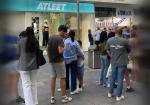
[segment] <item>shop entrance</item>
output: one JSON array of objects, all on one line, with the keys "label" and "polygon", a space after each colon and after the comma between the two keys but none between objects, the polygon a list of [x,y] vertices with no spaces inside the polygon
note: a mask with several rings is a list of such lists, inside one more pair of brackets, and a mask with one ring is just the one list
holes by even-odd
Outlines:
[{"label": "shop entrance", "polygon": [[36,36],[39,40],[40,45],[43,46],[43,27],[45,23],[46,20],[49,28],[48,32],[49,30],[49,36],[56,34],[57,34],[59,25],[65,25],[70,28],[70,27],[75,30],[76,30],[76,24],[73,23],[76,22],[76,14],[73,14],[69,13],[71,14],[66,13],[68,14],[62,13],[26,13],[26,19],[27,21],[26,26],[32,25],[34,27],[34,31]]}]

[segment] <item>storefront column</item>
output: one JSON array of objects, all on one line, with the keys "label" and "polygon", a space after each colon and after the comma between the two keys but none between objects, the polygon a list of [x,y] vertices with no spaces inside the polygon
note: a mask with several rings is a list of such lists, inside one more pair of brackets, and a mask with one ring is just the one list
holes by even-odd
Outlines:
[{"label": "storefront column", "polygon": [[81,18],[82,17],[81,27],[82,27],[81,33],[81,37],[80,38],[82,41],[83,45],[83,49],[84,51],[88,51],[88,49],[90,45],[88,38],[88,29],[91,29],[93,34],[94,32],[95,34],[95,15],[93,14],[82,14]]}]

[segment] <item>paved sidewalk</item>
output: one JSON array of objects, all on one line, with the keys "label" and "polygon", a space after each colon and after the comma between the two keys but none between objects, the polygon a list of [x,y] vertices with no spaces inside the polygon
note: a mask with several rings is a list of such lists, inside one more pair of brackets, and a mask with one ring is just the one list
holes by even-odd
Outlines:
[{"label": "paved sidewalk", "polygon": [[[85,78],[84,84],[85,82],[85,88],[83,92],[81,94],[72,96],[73,97],[73,101],[65,105],[142,105],[141,103],[140,90],[139,86],[136,84],[134,84],[134,86],[136,90],[134,93],[125,93],[125,100],[118,102],[115,101],[115,98],[110,98],[112,99],[107,98],[107,89],[96,84],[95,82],[98,80],[99,76],[99,70],[97,70],[89,69],[86,65],[85,70]],[[42,67],[41,68],[38,73],[38,93],[39,105],[50,105],[50,77],[49,64],[47,64]],[[60,94],[61,93],[56,91],[56,95],[57,103],[54,105],[61,105],[60,98],[61,100]],[[59,88],[59,81],[57,81],[57,88]],[[20,90],[22,94],[21,84],[20,85]]]}]

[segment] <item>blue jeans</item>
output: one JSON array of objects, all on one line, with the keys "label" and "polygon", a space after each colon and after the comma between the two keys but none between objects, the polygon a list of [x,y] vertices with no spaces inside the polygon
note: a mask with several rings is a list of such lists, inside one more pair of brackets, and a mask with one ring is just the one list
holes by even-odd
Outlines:
[{"label": "blue jeans", "polygon": [[101,64],[100,78],[100,84],[103,85],[107,86],[107,78],[106,77],[108,69],[110,62],[110,61],[107,56],[100,56]]},{"label": "blue jeans", "polygon": [[[66,90],[70,89],[70,76],[71,78],[71,92],[75,91],[77,88],[77,68],[78,70],[77,65],[77,61],[74,61],[69,64],[66,64]],[[71,73],[71,77],[70,75]]]},{"label": "blue jeans", "polygon": [[118,66],[112,65],[112,73],[110,81],[109,93],[111,93],[112,95],[114,88],[115,83],[117,80],[118,83],[116,91],[116,96],[119,97],[122,95],[123,86],[123,82],[126,68],[128,67],[126,66]]}]

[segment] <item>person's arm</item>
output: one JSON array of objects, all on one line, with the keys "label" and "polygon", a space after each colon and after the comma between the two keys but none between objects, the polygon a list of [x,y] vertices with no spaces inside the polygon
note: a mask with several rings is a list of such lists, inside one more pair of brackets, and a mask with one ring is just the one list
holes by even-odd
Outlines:
[{"label": "person's arm", "polygon": [[58,50],[59,54],[63,54],[64,50],[64,46],[58,46]]},{"label": "person's arm", "polygon": [[62,39],[61,39],[57,42],[59,43],[58,46],[58,52],[59,54],[63,54],[65,47],[64,43]]}]

